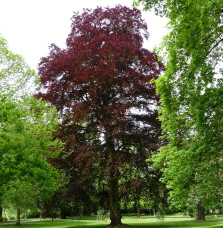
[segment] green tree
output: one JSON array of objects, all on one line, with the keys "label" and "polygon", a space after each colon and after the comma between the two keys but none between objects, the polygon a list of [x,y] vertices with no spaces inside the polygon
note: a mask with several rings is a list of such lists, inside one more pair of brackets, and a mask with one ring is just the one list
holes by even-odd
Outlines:
[{"label": "green tree", "polygon": [[36,193],[35,188],[30,184],[26,182],[21,182],[20,180],[16,180],[12,182],[7,184],[7,186],[5,190],[5,193],[2,198],[3,198],[3,200],[2,204],[4,208],[8,208],[9,209],[12,207],[16,209],[17,212],[16,221],[17,219],[16,224],[20,224],[20,217],[21,211],[24,207],[24,209],[33,207],[36,203],[35,201],[36,201],[35,197]]},{"label": "green tree", "polygon": [[[49,106],[46,102],[31,97],[16,103],[10,101],[5,103],[5,108],[1,111],[0,148],[1,165],[0,168],[0,192],[3,196],[3,202],[6,195],[8,199],[8,191],[4,189],[10,189],[10,191],[22,191],[19,183],[26,183],[34,188],[40,199],[47,200],[52,193],[60,187],[61,181],[59,172],[54,169],[46,160],[47,158],[56,156],[62,147],[61,143],[58,139],[53,140],[54,133],[58,128],[58,122],[57,113],[55,109]],[[18,200],[21,195],[20,193],[13,196],[18,198],[11,197],[11,200],[15,200],[14,204],[16,204],[17,213],[20,214],[21,207],[20,202],[24,199]],[[16,224],[19,224],[19,219]]]},{"label": "green tree", "polygon": [[165,74],[157,80],[157,88],[158,92],[161,96],[162,109],[160,111],[160,118],[165,136],[169,140],[169,144],[161,149],[159,154],[155,158],[157,164],[164,164],[164,179],[171,190],[171,196],[174,201],[184,207],[189,205],[198,207],[197,220],[204,220],[204,208],[210,208],[222,206],[222,175],[223,121],[223,85],[222,68],[223,16],[222,1],[216,0],[207,1],[205,0],[185,0],[181,1],[169,0],[134,0],[135,4],[142,3],[146,10],[155,9],[156,13],[169,19],[168,25],[170,32],[164,39],[163,45],[160,49],[167,63]]},{"label": "green tree", "polygon": [[6,94],[10,96],[11,98],[20,97],[28,93],[31,94],[35,91],[37,85],[38,79],[38,77],[34,70],[30,69],[30,68],[25,62],[21,55],[15,54],[8,49],[8,44],[6,40],[0,34],[0,94]]},{"label": "green tree", "polygon": [[[0,106],[1,110],[5,109],[5,103],[7,99],[11,98],[20,97],[28,92],[30,92],[35,89],[35,85],[37,80],[37,76],[34,71],[29,68],[20,55],[15,54],[12,52],[8,50],[8,47],[6,39],[4,39],[0,34]],[[2,219],[2,209],[0,205],[0,222]],[[28,84],[30,86],[25,86]],[[10,110],[10,105],[8,107]],[[0,151],[0,155],[1,157],[1,153]]]},{"label": "green tree", "polygon": [[[8,50],[6,40],[0,37],[0,116],[0,197],[4,202],[4,197],[9,199],[8,192],[25,190],[24,183],[28,186],[32,186],[40,199],[45,200],[61,185],[61,176],[59,172],[50,165],[47,161],[48,158],[56,156],[62,148],[62,143],[54,137],[59,125],[59,117],[56,109],[44,101],[35,99],[31,94],[34,92],[37,86],[37,77],[34,71],[29,68],[25,63],[22,57],[14,54]],[[14,201],[17,206],[17,213],[21,208],[23,198],[19,199],[20,194],[14,194]],[[19,219],[16,224],[19,224]],[[11,202],[13,199],[11,196]]]}]

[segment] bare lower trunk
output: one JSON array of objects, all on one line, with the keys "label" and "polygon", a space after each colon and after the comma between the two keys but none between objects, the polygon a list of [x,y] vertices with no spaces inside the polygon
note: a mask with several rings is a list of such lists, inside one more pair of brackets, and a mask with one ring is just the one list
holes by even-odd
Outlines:
[{"label": "bare lower trunk", "polygon": [[4,208],[4,214],[5,216],[4,217],[8,220],[10,220],[8,214],[6,210]]},{"label": "bare lower trunk", "polygon": [[61,219],[66,219],[66,212],[65,208],[61,207],[60,209]]},{"label": "bare lower trunk", "polygon": [[0,207],[0,222],[2,222],[2,220],[3,210],[1,206]]},{"label": "bare lower trunk", "polygon": [[153,210],[153,214],[155,217],[156,213],[156,210],[154,208]]},{"label": "bare lower trunk", "polygon": [[110,213],[111,225],[114,226],[118,226],[122,224],[121,220],[120,205],[119,199],[118,186],[118,178],[113,178],[115,177],[111,175],[110,186]]},{"label": "bare lower trunk", "polygon": [[17,210],[13,210],[14,212],[15,221],[17,218]]},{"label": "bare lower trunk", "polygon": [[112,131],[113,133],[113,129],[107,128],[106,127],[106,131],[105,135],[107,151],[109,154],[111,160],[110,164],[109,177],[110,197],[110,216],[111,224],[108,226],[114,227],[118,226],[117,227],[122,225],[121,218],[120,206],[119,193],[119,188],[118,190],[119,184],[118,186],[119,174],[118,167],[116,167],[116,162],[118,158],[117,155],[111,134]]},{"label": "bare lower trunk", "polygon": [[140,217],[140,205],[138,201],[136,205],[137,215],[138,220]]},{"label": "bare lower trunk", "polygon": [[20,225],[20,209],[21,208],[17,207],[17,212],[16,225]]},{"label": "bare lower trunk", "polygon": [[27,209],[25,209],[25,218],[26,220],[28,216],[27,215]]},{"label": "bare lower trunk", "polygon": [[140,219],[140,209],[137,209],[137,218]]},{"label": "bare lower trunk", "polygon": [[198,204],[197,207],[197,216],[196,220],[203,221],[205,220],[205,209],[202,205],[201,207],[201,204]]}]

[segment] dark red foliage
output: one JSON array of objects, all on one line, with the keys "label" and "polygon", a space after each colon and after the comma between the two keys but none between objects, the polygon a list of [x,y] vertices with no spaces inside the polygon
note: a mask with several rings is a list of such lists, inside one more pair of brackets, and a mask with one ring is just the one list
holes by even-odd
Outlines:
[{"label": "dark red foliage", "polygon": [[67,48],[63,50],[52,44],[49,56],[42,59],[38,69],[41,79],[42,92],[37,95],[43,99],[47,100],[57,107],[63,117],[60,134],[66,143],[67,155],[74,163],[89,173],[97,170],[98,174],[103,175],[106,180],[111,181],[119,178],[119,170],[127,164],[137,166],[148,157],[148,153],[159,147],[158,137],[160,133],[160,124],[158,120],[156,107],[158,102],[158,98],[155,93],[155,85],[151,83],[151,79],[156,79],[163,69],[163,64],[159,62],[156,54],[143,48],[143,37],[148,38],[147,26],[141,18],[141,12],[137,9],[130,9],[119,5],[114,8],[98,8],[94,10],[87,9],[81,14],[75,13],[72,19],[71,32],[67,40]]}]

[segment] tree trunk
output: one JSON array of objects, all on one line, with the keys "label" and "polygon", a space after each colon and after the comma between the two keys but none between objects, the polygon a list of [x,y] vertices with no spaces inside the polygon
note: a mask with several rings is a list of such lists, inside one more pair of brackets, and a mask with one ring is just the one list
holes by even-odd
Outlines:
[{"label": "tree trunk", "polygon": [[28,216],[27,215],[27,209],[25,209],[25,218],[26,220]]},{"label": "tree trunk", "polygon": [[15,220],[17,219],[17,210],[13,210],[14,214]]},{"label": "tree trunk", "polygon": [[140,216],[140,205],[138,201],[136,204],[137,217],[139,220]]},{"label": "tree trunk", "polygon": [[114,226],[118,226],[122,224],[121,220],[120,205],[119,199],[118,184],[118,178],[113,176],[111,172],[110,189],[110,215],[111,223],[110,225]]},{"label": "tree trunk", "polygon": [[20,207],[17,207],[17,212],[16,225],[20,225]]},{"label": "tree trunk", "polygon": [[201,204],[198,204],[197,207],[197,216],[196,220],[203,221],[205,220],[205,209],[202,205],[201,207]]},{"label": "tree trunk", "polygon": [[121,218],[120,205],[118,179],[119,181],[119,173],[118,169],[115,164],[117,160],[117,156],[112,138],[111,133],[113,130],[114,129],[105,128],[106,130],[105,136],[106,142],[107,151],[111,158],[109,175],[110,175],[109,179],[110,195],[110,218],[111,222],[109,226],[113,227],[117,227],[122,225]]},{"label": "tree trunk", "polygon": [[8,214],[6,210],[4,208],[4,214],[7,220],[10,220]]},{"label": "tree trunk", "polygon": [[137,218],[140,219],[140,208],[137,208]]},{"label": "tree trunk", "polygon": [[3,214],[3,210],[1,206],[0,207],[0,222],[4,221],[2,220]]},{"label": "tree trunk", "polygon": [[63,207],[61,207],[60,210],[61,219],[66,219],[66,209]]},{"label": "tree trunk", "polygon": [[153,209],[153,214],[155,217],[156,213],[156,209]]}]

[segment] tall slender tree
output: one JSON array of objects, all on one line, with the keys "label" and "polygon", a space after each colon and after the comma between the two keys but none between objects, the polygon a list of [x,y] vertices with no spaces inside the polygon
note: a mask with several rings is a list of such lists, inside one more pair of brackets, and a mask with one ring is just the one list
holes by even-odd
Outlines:
[{"label": "tall slender tree", "polygon": [[182,1],[168,0],[135,0],[135,2],[142,2],[146,9],[154,9],[161,16],[165,15],[169,20],[169,25],[170,33],[164,38],[164,55],[167,61],[165,74],[157,82],[158,91],[161,96],[162,110],[160,111],[161,115],[162,127],[169,141],[169,145],[161,150],[157,158],[166,162],[168,162],[164,174],[168,183],[172,190],[172,195],[175,200],[181,201],[185,205],[187,204],[198,208],[198,220],[204,220],[204,208],[222,207],[222,198],[223,194],[222,187],[222,172],[223,124],[223,73],[222,68],[223,60],[222,56],[223,50],[223,8],[222,1],[216,0],[207,1],[205,0],[186,0]]},{"label": "tall slender tree", "polygon": [[49,101],[60,111],[63,116],[60,135],[66,142],[67,158],[73,161],[86,174],[96,173],[108,182],[110,190],[110,209],[111,225],[121,225],[119,186],[120,172],[125,165],[140,166],[141,162],[145,160],[150,152],[159,146],[160,123],[157,119],[157,113],[156,106],[158,102],[158,97],[155,93],[155,85],[151,83],[152,79],[157,79],[163,68],[163,64],[159,62],[156,54],[143,48],[143,37],[148,38],[147,26],[141,17],[139,9],[130,9],[119,5],[114,8],[97,8],[93,10],[85,9],[81,14],[75,13],[72,19],[71,32],[66,40],[67,47],[63,51],[53,43],[49,56],[42,59],[38,69],[41,79],[42,91],[37,96]]},{"label": "tall slender tree", "polygon": [[[62,144],[58,140],[54,140],[54,134],[58,127],[59,120],[57,110],[48,103],[35,99],[32,94],[35,90],[37,85],[36,82],[37,76],[34,70],[31,70],[24,61],[22,57],[8,50],[6,39],[0,36],[0,219],[2,216],[2,205],[7,197],[7,192],[9,197],[17,207],[18,216],[21,208],[20,202],[25,201],[25,193],[11,196],[8,191],[23,190],[21,183],[25,183],[28,191],[30,184],[35,189],[35,193],[40,198],[46,198],[56,190],[61,180],[59,173],[46,161],[46,157],[55,156],[60,149],[62,149]],[[20,216],[17,217],[17,224],[20,224]],[[20,200],[17,199],[20,195]]]},{"label": "tall slender tree", "polygon": [[[44,200],[54,193],[62,183],[61,181],[62,177],[58,171],[49,164],[46,160],[47,157],[55,157],[58,152],[62,149],[62,145],[60,141],[54,139],[54,134],[58,127],[58,121],[56,109],[51,107],[45,102],[32,98],[26,98],[26,101],[15,102],[9,101],[5,102],[4,106],[1,106],[0,119],[1,126],[0,133],[0,193],[3,199],[3,203],[5,202],[5,198],[10,199],[10,204],[16,206],[18,215],[19,215],[22,208],[23,202],[27,202],[30,200],[23,198],[26,197],[25,190],[23,195],[22,190],[25,184],[28,193],[30,186],[36,191],[29,191],[34,193],[37,198]],[[17,195],[10,196],[9,192],[15,191],[19,194]],[[20,225],[20,216],[17,217],[17,224]]]}]

